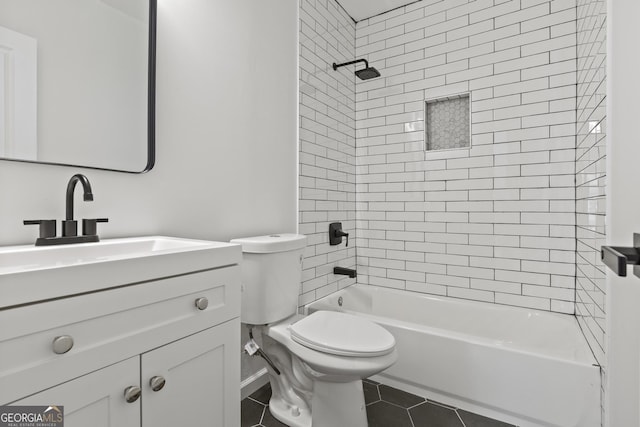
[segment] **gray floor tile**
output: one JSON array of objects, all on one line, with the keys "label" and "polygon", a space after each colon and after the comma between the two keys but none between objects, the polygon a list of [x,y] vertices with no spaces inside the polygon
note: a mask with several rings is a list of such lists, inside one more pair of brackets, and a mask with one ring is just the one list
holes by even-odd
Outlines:
[{"label": "gray floor tile", "polygon": [[262,421],[262,425],[265,427],[287,427],[287,425],[282,423],[274,417],[271,413],[268,408],[265,411]]},{"label": "gray floor tile", "polygon": [[408,409],[415,427],[464,427],[455,410],[454,410],[427,402],[421,405]]},{"label": "gray floor tile", "polygon": [[363,386],[365,402],[367,404],[369,404],[380,400],[380,396],[377,385],[363,381]]},{"label": "gray floor tile", "polygon": [[[445,405],[437,404],[414,395],[365,378],[363,385],[369,427],[465,427],[515,427],[515,426]],[[274,418],[269,411],[267,406],[271,395],[271,389],[269,383],[242,401],[241,427],[286,427],[286,425]]]},{"label": "gray floor tile", "polygon": [[241,427],[250,427],[255,425],[260,424],[261,419],[266,407],[259,403],[247,398],[241,401]]},{"label": "gray floor tile", "polygon": [[380,384],[378,387],[380,394],[381,400],[395,404],[404,408],[408,408],[424,402],[426,400],[422,397],[420,397],[407,392],[390,387],[383,384]]},{"label": "gray floor tile", "polygon": [[249,396],[251,398],[266,405],[268,404],[271,397],[272,392],[271,387],[269,382],[265,385],[257,390]]},{"label": "gray floor tile", "polygon": [[387,402],[383,401],[380,401],[366,406],[367,415],[369,427],[413,427],[407,410]]}]

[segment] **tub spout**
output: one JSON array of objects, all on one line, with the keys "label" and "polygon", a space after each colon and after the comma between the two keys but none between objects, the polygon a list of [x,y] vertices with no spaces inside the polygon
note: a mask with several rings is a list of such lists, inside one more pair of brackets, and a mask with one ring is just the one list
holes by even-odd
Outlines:
[{"label": "tub spout", "polygon": [[357,276],[357,272],[355,269],[351,269],[342,267],[334,267],[334,271],[333,269],[334,274],[339,275],[346,275],[351,278],[355,278]]}]

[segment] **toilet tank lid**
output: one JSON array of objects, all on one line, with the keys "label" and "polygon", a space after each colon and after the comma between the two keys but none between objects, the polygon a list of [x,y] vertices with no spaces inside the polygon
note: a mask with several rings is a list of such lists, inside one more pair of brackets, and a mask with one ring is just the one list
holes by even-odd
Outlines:
[{"label": "toilet tank lid", "polygon": [[273,253],[290,251],[305,248],[307,239],[306,235],[283,233],[285,234],[275,234],[262,236],[239,238],[231,240],[230,243],[241,244],[243,252],[250,253]]}]

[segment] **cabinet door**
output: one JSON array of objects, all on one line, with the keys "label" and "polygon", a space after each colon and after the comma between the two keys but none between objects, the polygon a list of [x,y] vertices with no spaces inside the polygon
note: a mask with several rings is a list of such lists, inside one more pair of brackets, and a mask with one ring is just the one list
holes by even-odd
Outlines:
[{"label": "cabinet door", "polygon": [[64,427],[140,427],[140,399],[132,403],[127,403],[124,397],[124,390],[130,386],[139,386],[139,357],[134,357],[83,376],[12,403],[10,405],[56,405],[64,407]]},{"label": "cabinet door", "polygon": [[[142,355],[141,370],[141,378],[143,391],[142,418],[142,427],[164,427],[187,426],[212,427],[236,427],[240,425],[240,356],[238,352],[240,336],[240,324],[237,318],[220,325],[195,334]],[[166,384],[159,391],[153,391],[150,382],[153,377],[163,377]]]}]

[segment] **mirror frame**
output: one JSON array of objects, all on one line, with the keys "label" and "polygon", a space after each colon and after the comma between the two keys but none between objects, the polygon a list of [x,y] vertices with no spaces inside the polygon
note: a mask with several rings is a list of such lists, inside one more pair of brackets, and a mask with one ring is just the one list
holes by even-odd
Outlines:
[{"label": "mirror frame", "polygon": [[148,46],[148,83],[147,88],[148,92],[147,97],[147,163],[143,170],[137,171],[76,164],[72,164],[22,159],[16,159],[0,157],[0,160],[5,161],[63,166],[70,167],[78,167],[90,169],[135,174],[145,173],[151,170],[155,164],[155,133],[156,69],[156,43],[157,21],[157,0],[149,0],[149,23]]}]

